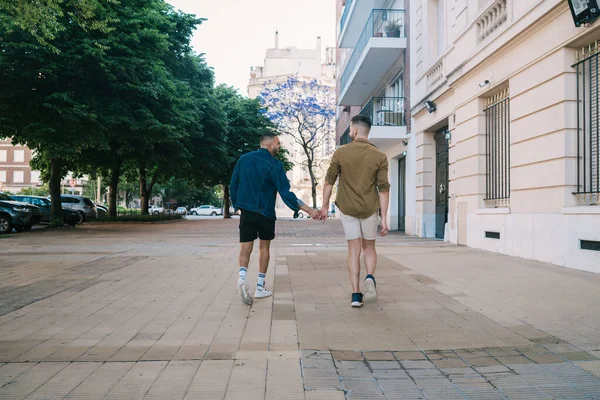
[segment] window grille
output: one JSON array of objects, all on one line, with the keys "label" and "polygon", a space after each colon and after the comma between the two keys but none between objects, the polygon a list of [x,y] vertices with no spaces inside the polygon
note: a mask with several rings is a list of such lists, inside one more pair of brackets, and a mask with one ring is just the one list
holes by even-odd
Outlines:
[{"label": "window grille", "polygon": [[486,108],[484,110],[486,117],[486,196],[485,200],[490,201],[506,200],[510,198],[510,99],[508,90],[505,90],[488,99]]}]

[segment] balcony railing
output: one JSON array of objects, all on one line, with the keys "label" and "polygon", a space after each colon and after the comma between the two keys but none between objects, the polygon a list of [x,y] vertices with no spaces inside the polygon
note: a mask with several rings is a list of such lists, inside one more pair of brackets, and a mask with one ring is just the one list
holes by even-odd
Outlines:
[{"label": "balcony railing", "polygon": [[347,144],[351,142],[351,139],[349,135],[350,129],[350,127],[348,127],[344,132],[340,138],[340,146]]},{"label": "balcony railing", "polygon": [[[405,10],[388,10],[376,9],[373,10],[361,35],[354,49],[343,74],[340,80],[342,91],[346,86],[349,79],[356,67],[358,62],[370,39],[374,37],[405,38]],[[348,8],[348,4],[345,6]]]},{"label": "balcony railing", "polygon": [[346,0],[345,8],[344,9],[340,22],[340,33],[342,32],[348,17],[352,4],[354,0]]},{"label": "balcony railing", "polygon": [[371,119],[373,126],[405,126],[405,105],[404,97],[375,97],[370,100],[363,108],[360,112],[360,115],[367,116]]}]

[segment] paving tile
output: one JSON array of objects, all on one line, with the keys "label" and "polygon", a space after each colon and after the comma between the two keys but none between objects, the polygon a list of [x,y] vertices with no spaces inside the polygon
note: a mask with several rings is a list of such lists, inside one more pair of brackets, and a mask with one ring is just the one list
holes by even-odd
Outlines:
[{"label": "paving tile", "polygon": [[336,368],[341,369],[355,369],[368,370],[367,362],[363,361],[343,361],[335,360],[335,362]]},{"label": "paving tile", "polygon": [[363,355],[366,360],[371,361],[392,361],[396,360],[392,352],[388,352],[382,351],[384,352],[363,352]]},{"label": "paving tile", "polygon": [[427,358],[425,354],[420,352],[395,352],[393,353],[396,358],[401,361],[406,360],[408,361],[413,360],[427,360]]},{"label": "paving tile", "polygon": [[292,400],[305,400],[303,381],[301,371],[301,367],[298,360],[269,360],[268,367],[266,394],[265,399],[270,399],[277,400],[281,399]]},{"label": "paving tile", "polygon": [[566,360],[573,361],[591,361],[598,360],[597,358],[585,352],[569,352],[565,353],[560,353],[557,355],[566,359]]},{"label": "paving tile", "polygon": [[268,360],[237,360],[233,368],[225,397],[226,400],[249,399],[264,399],[266,387],[267,367]]},{"label": "paving tile", "polygon": [[402,369],[401,364],[397,361],[369,361],[368,364],[369,365],[371,369],[375,370],[382,369]]},{"label": "paving tile", "polygon": [[440,359],[438,360],[432,360],[433,364],[439,368],[445,369],[446,368],[459,368],[468,367],[468,365],[464,360],[460,359]]},{"label": "paving tile", "polygon": [[546,353],[548,354],[527,353],[523,353],[523,355],[530,359],[534,362],[540,364],[557,363],[561,363],[565,361],[564,359],[558,356],[552,354]]},{"label": "paving tile", "polygon": [[345,394],[343,390],[338,390],[334,391],[330,390],[321,391],[317,390],[305,391],[305,399],[308,400],[346,400]]},{"label": "paving tile", "polygon": [[163,399],[167,398],[176,399],[183,399],[188,391],[188,389],[200,366],[201,361],[171,361],[156,380],[145,397],[145,399]]},{"label": "paving tile", "polygon": [[420,369],[435,368],[434,364],[432,362],[428,361],[401,361],[402,366],[406,369]]},{"label": "paving tile", "polygon": [[505,365],[518,364],[529,364],[534,362],[530,360],[523,356],[507,356],[505,357],[497,357],[497,359],[500,363]]},{"label": "paving tile", "polygon": [[406,371],[405,370],[395,369],[385,369],[383,370],[375,370],[373,371],[373,375],[376,379],[380,380],[381,379],[410,379]]},{"label": "paving tile", "polygon": [[161,374],[168,363],[164,361],[154,361],[150,362],[137,362],[105,397],[107,399],[139,398],[146,395],[156,380]]},{"label": "paving tile", "polygon": [[25,398],[70,365],[67,363],[60,363],[50,362],[48,363],[38,363],[32,368],[27,370],[5,384],[1,388],[1,397],[6,398]]},{"label": "paving tile", "polygon": [[70,364],[56,375],[42,385],[27,397],[27,399],[38,399],[42,400],[57,399],[63,399],[68,395],[98,369],[103,364],[92,362],[77,362]]},{"label": "paving tile", "polygon": [[364,359],[361,353],[362,352],[354,351],[332,351],[331,353],[333,357],[335,360],[346,361],[361,361]]},{"label": "paving tile", "polygon": [[224,399],[234,364],[234,360],[204,360],[197,371],[190,384],[185,398],[186,400],[207,399]]},{"label": "paving tile", "polygon": [[104,399],[106,395],[110,392],[135,364],[133,363],[120,362],[116,363],[104,363],[98,368],[76,388],[67,396],[67,399],[96,400]]},{"label": "paving tile", "polygon": [[[469,364],[474,367],[488,367],[501,365],[500,362],[493,358],[489,357],[485,358],[470,358],[466,359]],[[517,356],[515,357],[519,357],[523,358],[522,356]]]}]

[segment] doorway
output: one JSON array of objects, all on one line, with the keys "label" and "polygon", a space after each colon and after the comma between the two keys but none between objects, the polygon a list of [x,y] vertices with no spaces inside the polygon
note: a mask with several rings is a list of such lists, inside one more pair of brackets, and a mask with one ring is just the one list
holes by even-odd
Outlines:
[{"label": "doorway", "polygon": [[398,230],[405,233],[406,227],[406,157],[399,158],[398,183]]},{"label": "doorway", "polygon": [[444,239],[445,230],[445,226],[448,220],[449,189],[449,156],[448,143],[445,136],[448,127],[444,127],[435,133],[436,151],[436,185],[435,189],[436,197],[435,205],[436,219],[436,238]]}]

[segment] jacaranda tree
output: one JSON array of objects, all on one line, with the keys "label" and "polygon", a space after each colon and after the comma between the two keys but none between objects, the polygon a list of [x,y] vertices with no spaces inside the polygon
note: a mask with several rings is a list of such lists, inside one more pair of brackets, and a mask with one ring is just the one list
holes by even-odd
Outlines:
[{"label": "jacaranda tree", "polygon": [[298,148],[303,155],[301,166],[307,170],[310,176],[312,191],[313,207],[317,208],[317,186],[322,174],[325,164],[334,150],[335,140],[335,91],[333,87],[321,84],[316,80],[304,81],[295,77],[289,77],[286,82],[277,84],[266,84],[259,97],[263,108],[261,112],[272,121],[284,137],[291,138],[293,143],[290,149],[293,155]]}]

